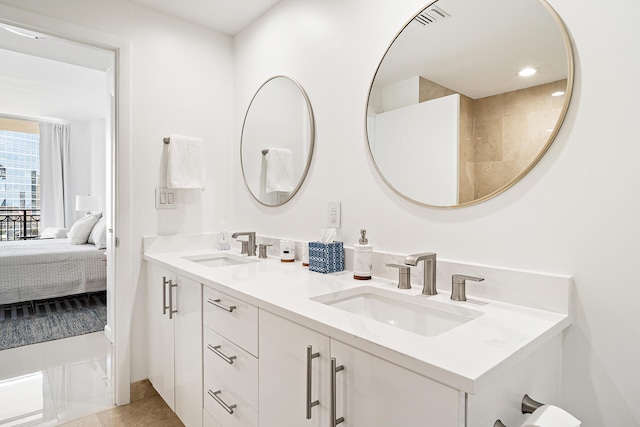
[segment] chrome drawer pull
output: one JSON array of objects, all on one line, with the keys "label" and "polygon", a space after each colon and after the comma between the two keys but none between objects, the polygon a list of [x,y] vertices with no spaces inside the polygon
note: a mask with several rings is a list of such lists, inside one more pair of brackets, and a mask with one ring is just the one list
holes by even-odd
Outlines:
[{"label": "chrome drawer pull", "polygon": [[172,279],[168,281],[169,285],[169,306],[167,307],[169,310],[169,319],[173,319],[173,314],[177,313],[178,311],[177,309],[173,311],[173,295],[172,288],[177,288],[177,284],[172,283]]},{"label": "chrome drawer pull", "polygon": [[331,383],[330,387],[331,393],[331,426],[334,427],[343,422],[344,422],[344,417],[336,418],[337,406],[337,396],[337,388],[336,373],[344,370],[344,365],[337,366],[335,358],[331,358]]},{"label": "chrome drawer pull", "polygon": [[313,353],[311,344],[307,348],[307,355],[306,362],[307,360],[306,385],[306,419],[312,419],[311,411],[313,407],[319,405],[319,399],[312,402],[311,392],[312,394],[312,359],[316,358],[320,356],[320,352]]},{"label": "chrome drawer pull", "polygon": [[167,308],[170,308],[167,306],[166,295],[166,287],[168,283],[169,285],[171,281],[166,279],[166,276],[163,276],[163,315],[167,314],[166,313]]},{"label": "chrome drawer pull", "polygon": [[220,351],[219,350],[221,347],[221,345],[212,346],[211,344],[207,345],[207,348],[221,358],[226,362],[229,364],[234,364],[234,359],[238,358],[234,355],[235,356],[228,356],[224,354]]},{"label": "chrome drawer pull", "polygon": [[221,299],[211,300],[213,299],[208,299],[207,302],[217,307],[225,310],[229,312],[233,312],[237,307],[235,305],[233,306],[227,306],[220,304]]},{"label": "chrome drawer pull", "polygon": [[224,402],[219,396],[217,395],[221,393],[221,389],[215,392],[210,391],[212,390],[208,390],[208,394],[219,404],[230,414],[234,414],[234,409],[238,406],[235,404],[229,405]]}]

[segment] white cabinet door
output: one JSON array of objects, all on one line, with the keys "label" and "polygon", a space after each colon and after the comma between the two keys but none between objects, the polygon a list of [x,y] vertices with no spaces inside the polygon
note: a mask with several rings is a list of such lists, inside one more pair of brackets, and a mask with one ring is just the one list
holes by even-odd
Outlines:
[{"label": "white cabinet door", "polygon": [[174,372],[175,390],[175,412],[186,427],[202,427],[202,409],[203,405],[202,394],[202,321],[201,308],[202,284],[177,275],[173,298],[176,313],[173,312],[175,345],[175,368]]},{"label": "white cabinet door", "polygon": [[331,352],[338,365],[345,368],[336,373],[336,418],[344,417],[344,421],[338,426],[343,427],[435,426],[442,427],[460,427],[459,415],[460,405],[464,403],[464,397],[458,391],[433,381],[338,341],[331,339]]},{"label": "white cabinet door", "polygon": [[175,410],[174,399],[174,323],[169,317],[169,310],[164,308],[169,302],[169,279],[173,283],[176,278],[174,273],[147,262],[147,317],[148,361],[148,377],[156,390],[173,411]]},{"label": "white cabinet door", "polygon": [[[259,369],[260,376],[259,387],[259,426],[312,426],[325,427],[329,425],[329,368],[330,342],[329,338],[316,332],[264,311],[259,312],[259,340],[260,346]],[[310,411],[311,420],[307,420],[307,387],[310,383],[310,401],[320,401]],[[312,354],[318,353],[318,356],[310,359],[311,376],[308,383],[307,374],[307,346],[312,346]]]}]

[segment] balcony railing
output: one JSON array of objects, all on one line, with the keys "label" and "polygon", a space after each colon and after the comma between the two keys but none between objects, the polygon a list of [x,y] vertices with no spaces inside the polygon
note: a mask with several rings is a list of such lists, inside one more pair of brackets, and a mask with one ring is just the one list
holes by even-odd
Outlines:
[{"label": "balcony railing", "polygon": [[39,209],[13,208],[0,207],[0,241],[19,240],[23,240],[37,238],[40,233],[40,220],[41,218]]}]

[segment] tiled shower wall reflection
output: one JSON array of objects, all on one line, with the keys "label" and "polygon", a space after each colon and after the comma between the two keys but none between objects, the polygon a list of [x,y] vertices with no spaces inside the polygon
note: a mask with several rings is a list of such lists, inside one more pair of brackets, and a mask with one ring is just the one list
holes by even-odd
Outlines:
[{"label": "tiled shower wall reflection", "polygon": [[[550,96],[555,92],[566,90],[567,81],[567,79],[474,100],[461,94],[460,107],[460,137],[459,202],[463,203],[483,197],[495,191],[509,182],[523,172],[538,155],[547,142],[555,126],[565,101],[565,96]],[[456,92],[425,79],[420,78],[420,102],[448,95]]]}]

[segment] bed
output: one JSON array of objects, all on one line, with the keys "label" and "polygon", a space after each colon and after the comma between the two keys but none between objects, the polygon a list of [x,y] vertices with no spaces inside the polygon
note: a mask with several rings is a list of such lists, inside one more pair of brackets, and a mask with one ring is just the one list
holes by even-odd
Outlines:
[{"label": "bed", "polygon": [[0,305],[97,291],[106,290],[106,271],[104,251],[99,249],[93,244],[73,245],[65,238],[0,242]]}]

